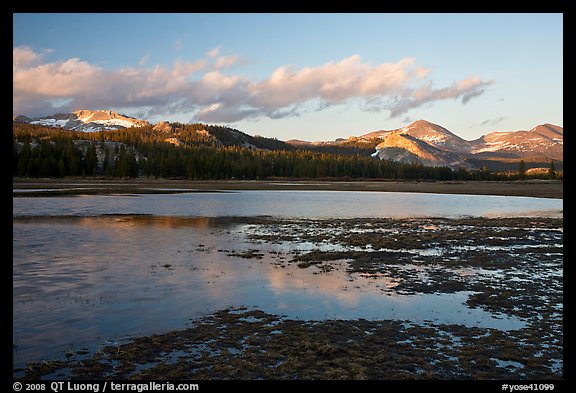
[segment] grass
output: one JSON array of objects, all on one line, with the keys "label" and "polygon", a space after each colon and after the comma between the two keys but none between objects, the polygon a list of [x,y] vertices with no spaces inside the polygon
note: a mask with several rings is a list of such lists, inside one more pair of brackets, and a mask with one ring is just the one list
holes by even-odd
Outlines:
[{"label": "grass", "polygon": [[[200,192],[216,192],[240,190],[309,190],[415,192],[456,194],[523,196],[550,198],[563,198],[563,182],[558,180],[492,181],[393,181],[386,180],[376,181],[337,181],[303,180],[245,181],[237,180],[205,181],[191,180],[148,179],[144,178],[130,179],[80,178],[46,179],[33,179],[13,178],[13,189],[25,190],[29,188],[29,192],[15,193],[14,196],[54,196],[96,194],[114,194]],[[35,189],[52,189],[55,191],[32,191]]]},{"label": "grass", "polygon": [[[22,379],[40,379],[56,375],[67,375],[74,379],[347,379],[563,379],[563,370],[556,365],[563,357],[562,275],[555,272],[563,267],[561,218],[487,218],[389,220],[383,219],[293,220],[268,217],[237,218],[214,218],[212,225],[251,225],[246,237],[254,243],[313,243],[319,247],[307,252],[274,253],[274,257],[306,269],[314,267],[325,273],[343,263],[352,280],[359,275],[392,278],[399,284],[382,290],[398,294],[471,292],[466,303],[469,308],[479,307],[496,315],[515,316],[526,322],[526,327],[509,331],[452,324],[417,323],[397,320],[293,320],[245,307],[221,310],[196,320],[191,328],[138,338],[119,346],[106,346],[88,356],[73,353],[64,360],[48,360],[31,363],[22,373]],[[266,251],[249,249],[244,251],[226,251],[229,257],[261,259]],[[338,251],[322,251],[320,246],[339,246]],[[433,248],[436,253],[420,253]],[[425,273],[425,280],[417,273]]]},{"label": "grass", "polygon": [[[138,338],[123,345],[105,347],[89,359],[54,362],[42,362],[29,367],[23,379],[41,379],[43,375],[68,372],[72,379],[151,379],[155,380],[186,379],[440,379],[559,379],[563,375],[551,371],[554,357],[563,355],[561,348],[556,344],[548,356],[535,356],[541,349],[541,343],[533,343],[526,339],[533,336],[529,329],[507,332],[491,329],[469,328],[458,325],[432,325],[420,326],[400,321],[335,320],[319,321],[291,320],[265,313],[259,310],[237,309],[226,309],[197,320],[194,327],[153,336]],[[522,368],[498,367],[494,357],[524,364]]]}]

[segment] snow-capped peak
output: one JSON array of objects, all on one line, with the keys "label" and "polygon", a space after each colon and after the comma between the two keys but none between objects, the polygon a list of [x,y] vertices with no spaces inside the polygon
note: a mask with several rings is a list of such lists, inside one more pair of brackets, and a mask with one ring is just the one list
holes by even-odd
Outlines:
[{"label": "snow-capped peak", "polygon": [[72,113],[58,113],[54,115],[31,119],[23,117],[19,117],[22,121],[34,124],[71,130],[90,132],[105,130],[112,130],[133,127],[140,127],[149,125],[148,121],[141,120],[114,112],[109,110],[87,110],[78,110]]},{"label": "snow-capped peak", "polygon": [[[424,162],[429,165],[435,162],[443,162],[454,168],[455,157],[458,166],[462,165],[463,159],[487,157],[504,157],[508,159],[519,159],[523,157],[539,157],[546,159],[562,160],[563,154],[563,128],[550,124],[539,125],[529,131],[495,132],[487,134],[473,141],[467,141],[454,134],[443,127],[424,120],[419,120],[407,126],[391,131],[382,131],[381,134],[394,137],[386,137],[383,143],[376,146],[376,151],[372,156],[387,159]],[[403,135],[407,138],[398,138]]]}]

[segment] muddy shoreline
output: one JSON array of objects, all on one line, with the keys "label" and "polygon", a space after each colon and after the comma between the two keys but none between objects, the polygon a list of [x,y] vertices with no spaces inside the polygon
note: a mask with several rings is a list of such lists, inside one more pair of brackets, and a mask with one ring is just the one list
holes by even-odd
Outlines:
[{"label": "muddy shoreline", "polygon": [[[399,319],[355,320],[332,319],[314,320],[291,319],[253,308],[239,307],[218,310],[193,322],[191,327],[133,339],[128,342],[104,346],[94,352],[82,351],[71,352],[61,359],[41,359],[13,372],[17,378],[30,379],[224,379],[475,379],[538,380],[563,379],[563,220],[559,218],[507,218],[337,219],[280,219],[272,217],[230,217],[213,219],[212,226],[227,230],[239,226],[249,239],[249,250],[215,250],[231,259],[231,263],[248,263],[263,257],[281,269],[289,264],[314,274],[327,274],[343,265],[350,277],[350,287],[359,276],[373,278],[375,285],[380,285],[382,295],[467,294],[466,307],[490,312],[496,318],[520,321],[521,325],[504,329],[443,323],[432,319],[420,322]],[[271,252],[267,245],[289,245],[285,252]],[[121,217],[126,220],[156,220],[151,217]],[[307,251],[294,251],[297,245],[306,243]],[[195,251],[199,254],[213,251],[200,247]]]},{"label": "muddy shoreline", "polygon": [[[406,321],[331,320],[325,321],[289,320],[260,311],[240,308],[222,310],[197,321],[194,327],[158,335],[138,338],[126,344],[104,347],[92,356],[82,360],[46,361],[30,364],[26,372],[29,379],[49,378],[64,379],[196,380],[211,379],[272,379],[276,380],[311,379],[393,380],[404,379],[535,379],[540,380],[561,379],[563,374],[551,372],[548,365],[551,359],[562,355],[561,348],[544,352],[529,328],[506,333],[493,329],[469,328],[459,325],[414,324]],[[81,353],[71,353],[69,358],[82,357]]]},{"label": "muddy shoreline", "polygon": [[162,193],[222,191],[245,190],[313,190],[336,191],[372,191],[486,195],[523,196],[545,198],[563,198],[563,182],[556,180],[494,181],[316,181],[300,180],[250,181],[231,180],[223,181],[198,181],[154,179],[97,179],[75,178],[53,179],[27,179],[13,178],[14,196],[47,196],[91,194],[138,193]]}]

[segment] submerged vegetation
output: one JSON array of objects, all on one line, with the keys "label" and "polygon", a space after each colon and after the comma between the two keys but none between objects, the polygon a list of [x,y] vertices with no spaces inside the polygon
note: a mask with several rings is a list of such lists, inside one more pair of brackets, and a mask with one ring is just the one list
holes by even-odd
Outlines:
[{"label": "submerged vegetation", "polygon": [[53,177],[76,176],[179,178],[206,180],[291,178],[296,179],[416,179],[439,180],[511,180],[531,178],[561,178],[562,172],[551,168],[549,171],[530,173],[526,171],[493,172],[485,168],[473,171],[462,168],[454,171],[447,167],[431,167],[371,158],[372,145],[344,145],[340,147],[299,149],[279,140],[261,137],[253,137],[229,128],[202,124],[177,124],[177,130],[168,133],[149,127],[87,133],[20,123],[13,123],[13,177]]},{"label": "submerged vegetation", "polygon": [[136,339],[124,344],[106,346],[90,357],[73,354],[65,361],[29,363],[25,378],[38,379],[47,376],[51,378],[92,379],[176,380],[185,379],[352,379],[550,379],[561,378],[561,370],[555,365],[562,357],[561,347],[545,348],[529,329],[505,332],[499,330],[451,325],[417,324],[394,320],[371,321],[363,319],[353,321],[341,320],[310,321],[292,320],[245,308],[222,310],[199,320],[191,328]]},{"label": "submerged vegetation", "polygon": [[[383,297],[395,296],[409,302],[412,297],[427,294],[442,296],[453,294],[465,295],[465,311],[484,310],[494,321],[502,321],[501,328],[469,322],[464,314],[458,323],[444,321],[442,315],[422,320],[390,317],[376,320],[358,319],[332,319],[300,320],[271,314],[256,308],[239,307],[223,309],[193,320],[188,328],[108,343],[95,351],[71,351],[62,359],[35,361],[13,371],[18,378],[29,379],[234,379],[557,379],[563,378],[563,219],[549,217],[487,218],[341,219],[283,219],[265,217],[210,217],[210,230],[241,233],[246,242],[240,249],[216,251],[236,263],[273,263],[278,270],[294,264],[302,272],[331,275],[334,269],[346,269],[351,287],[358,285],[360,276],[368,277]],[[145,224],[158,218],[138,216],[121,216],[122,220]],[[198,243],[194,249],[195,255],[207,255],[217,250]],[[188,217],[172,218],[170,224],[191,224]],[[168,267],[176,269],[186,268],[176,264]]]}]

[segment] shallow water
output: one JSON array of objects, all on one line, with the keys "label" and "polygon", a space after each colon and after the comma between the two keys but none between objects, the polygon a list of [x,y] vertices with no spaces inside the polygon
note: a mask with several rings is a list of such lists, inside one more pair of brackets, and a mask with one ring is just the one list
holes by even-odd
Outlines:
[{"label": "shallow water", "polygon": [[[236,193],[66,197],[52,198],[14,198],[13,245],[13,288],[14,366],[22,367],[27,361],[61,357],[68,351],[94,347],[107,341],[183,328],[189,320],[229,306],[246,306],[297,319],[394,319],[486,327],[507,330],[524,328],[525,322],[515,317],[490,313],[479,308],[471,309],[464,305],[470,293],[396,295],[384,290],[395,285],[395,281],[380,277],[367,277],[346,272],[344,262],[332,271],[324,272],[317,268],[301,269],[293,264],[286,264],[286,254],[299,246],[282,244],[256,244],[248,240],[244,225],[214,225],[209,217],[265,215],[315,217],[403,216],[409,214],[434,216],[511,214],[522,215],[540,211],[548,215],[561,214],[561,201],[513,197],[502,199],[483,196],[456,196],[463,199],[457,204],[448,194],[442,205],[442,196],[427,194],[397,195],[395,205],[390,202],[393,196],[382,193],[257,191]],[[463,208],[472,204],[467,198],[480,198],[482,207]],[[408,201],[420,207],[405,212],[400,207]],[[109,214],[150,214],[137,219]],[[242,253],[251,251],[261,258],[241,258]]]},{"label": "shallow water", "polygon": [[458,195],[419,193],[371,192],[361,191],[266,191],[243,191],[208,193],[111,195],[90,195],[70,197],[55,197],[13,198],[13,212],[15,216],[36,215],[90,215],[113,214],[149,214],[167,216],[202,216],[211,217],[234,216],[255,216],[268,215],[280,217],[333,218],[383,217],[392,218],[481,216],[488,217],[505,216],[548,216],[561,217],[563,208],[563,199],[477,195]]}]

